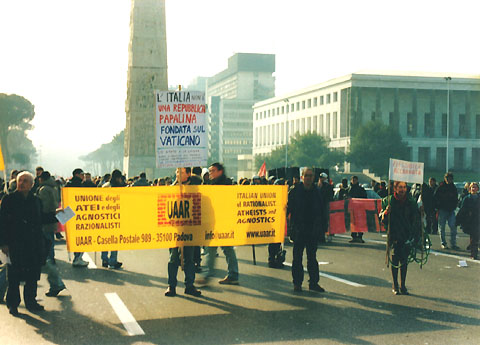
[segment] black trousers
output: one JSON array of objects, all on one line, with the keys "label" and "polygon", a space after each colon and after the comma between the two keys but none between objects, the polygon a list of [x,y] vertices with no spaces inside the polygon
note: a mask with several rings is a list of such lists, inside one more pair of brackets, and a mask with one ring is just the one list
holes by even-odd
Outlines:
[{"label": "black trousers", "polygon": [[274,263],[276,255],[277,255],[281,248],[281,243],[271,243],[269,244],[268,245],[268,262],[270,263]]},{"label": "black trousers", "polygon": [[[6,296],[6,303],[8,307],[17,307],[20,303],[20,288],[19,271],[18,273],[14,267],[13,269],[11,265],[7,265],[7,270],[8,288]],[[37,278],[34,274],[26,276],[23,294],[25,306],[31,305],[36,303],[37,289]]]},{"label": "black trousers", "polygon": [[425,213],[426,217],[426,228],[425,230],[427,234],[437,234],[438,232],[438,222],[436,216],[436,212],[432,211],[434,212],[427,212]]},{"label": "black trousers", "polygon": [[299,233],[296,237],[294,242],[293,249],[292,276],[294,285],[301,286],[304,278],[304,270],[302,262],[304,249],[306,249],[307,259],[307,270],[309,274],[309,285],[317,285],[319,281],[319,273],[318,262],[316,259],[316,255],[318,239],[310,234],[303,234]]}]

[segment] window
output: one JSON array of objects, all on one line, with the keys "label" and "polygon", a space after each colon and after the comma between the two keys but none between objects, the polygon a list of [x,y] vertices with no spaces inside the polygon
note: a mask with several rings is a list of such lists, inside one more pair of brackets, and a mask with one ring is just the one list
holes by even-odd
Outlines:
[{"label": "window", "polygon": [[280,144],[285,144],[284,140],[285,136],[285,125],[282,121],[281,126],[281,133]]},{"label": "window", "polygon": [[477,114],[476,117],[476,137],[477,139],[480,138],[480,114]]},{"label": "window", "polygon": [[311,99],[308,99],[307,103],[307,107],[310,108],[311,108],[311,102],[312,104]]},{"label": "window", "polygon": [[255,130],[255,145],[256,147],[260,145],[257,144],[259,144],[258,139],[259,141],[259,130],[258,126]]},{"label": "window", "polygon": [[430,167],[430,147],[419,147],[418,152],[418,158],[419,162],[423,162],[424,163],[426,167]]},{"label": "window", "polygon": [[294,104],[292,103],[290,107],[290,111],[293,112],[294,110]]},{"label": "window", "polygon": [[333,138],[337,138],[337,112],[333,112],[332,126],[333,132]]},{"label": "window", "polygon": [[285,106],[282,106],[281,109],[281,114],[284,114],[285,112]]},{"label": "window", "polygon": [[334,92],[333,95],[333,102],[337,102],[338,100],[338,92]]},{"label": "window", "polygon": [[307,132],[311,132],[312,130],[312,118],[310,117],[309,116],[306,120],[306,128]]},{"label": "window", "polygon": [[302,101],[302,110],[305,109],[305,101]]},{"label": "window", "polygon": [[459,137],[466,138],[468,137],[468,130],[466,122],[466,115],[464,114],[459,114]]},{"label": "window", "polygon": [[389,112],[389,126],[393,127],[394,117],[394,112]]},{"label": "window", "polygon": [[295,133],[298,133],[300,130],[300,121],[298,118],[295,122]]},{"label": "window", "polygon": [[299,111],[300,109],[300,102],[296,102],[296,110]]},{"label": "window", "polygon": [[429,113],[425,113],[424,118],[424,135],[427,137],[433,137],[434,135],[434,131],[433,116]]},{"label": "window", "polygon": [[331,94],[327,94],[326,97],[326,103],[329,104],[331,103]]},{"label": "window", "polygon": [[302,135],[305,134],[306,129],[305,118],[302,118],[301,121],[301,133]]},{"label": "window", "polygon": [[446,148],[444,147],[439,147],[437,148],[436,161],[436,166],[438,170],[442,170],[445,169],[446,165]]},{"label": "window", "polygon": [[317,133],[317,127],[318,117],[316,116],[313,117],[312,126],[313,124],[312,128],[312,131],[313,133]]},{"label": "window", "polygon": [[268,111],[268,117],[270,117],[270,115],[271,111],[269,109]]},{"label": "window", "polygon": [[407,114],[407,136],[414,137],[416,137],[416,115],[410,112],[408,113]]},{"label": "window", "polygon": [[316,107],[317,107],[317,102],[318,100],[316,96],[314,99],[313,97],[313,106]]},{"label": "window", "polygon": [[324,96],[320,96],[320,105],[323,105],[324,103]]},{"label": "window", "polygon": [[324,131],[324,116],[322,113],[319,118],[320,123],[319,124],[319,131],[320,135],[324,135],[325,134]]},{"label": "window", "polygon": [[472,148],[472,167],[473,171],[478,172],[480,172],[480,148]]},{"label": "window", "polygon": [[454,148],[454,166],[456,170],[464,170],[465,168],[466,148]]},{"label": "window", "polygon": [[257,111],[256,116],[256,120],[260,119],[259,118],[259,114]]},{"label": "window", "polygon": [[376,120],[376,113],[377,112],[373,111],[371,113],[371,120],[374,121]]},{"label": "window", "polygon": [[327,113],[326,116],[326,136],[329,137],[330,137],[330,113]]},{"label": "window", "polygon": [[448,114],[444,113],[442,115],[442,136],[447,136],[447,115]]}]

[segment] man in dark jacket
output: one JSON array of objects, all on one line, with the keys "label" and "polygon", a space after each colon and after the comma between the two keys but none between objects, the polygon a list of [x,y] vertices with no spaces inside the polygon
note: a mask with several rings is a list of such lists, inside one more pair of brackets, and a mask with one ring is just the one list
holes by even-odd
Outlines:
[{"label": "man in dark jacket", "polygon": [[[329,203],[333,201],[334,193],[333,188],[330,184],[328,180],[328,176],[326,173],[322,172],[319,176],[318,186],[320,193],[322,196],[324,202],[324,206],[326,210],[326,214],[330,213],[329,212]],[[325,234],[322,234],[319,239],[319,243],[325,243],[326,241]],[[331,241],[331,235],[327,238]],[[328,231],[328,224],[325,230],[326,231]],[[328,217],[327,219],[327,225],[328,223]]]},{"label": "man in dark jacket", "polygon": [[150,185],[146,178],[146,174],[145,172],[141,172],[139,176],[139,178],[133,185],[134,187],[139,186],[150,186]]},{"label": "man in dark jacket", "polygon": [[[74,170],[73,169],[72,175],[73,177],[69,180],[65,186],[66,187],[83,187],[82,183],[84,178],[84,173],[82,169],[78,168]],[[84,260],[83,259],[83,252],[75,252],[74,255],[74,259],[72,265],[74,267],[86,267],[88,266],[88,262]]]},{"label": "man in dark jacket", "polygon": [[457,250],[460,249],[456,244],[456,240],[457,230],[455,220],[455,212],[458,202],[458,195],[457,190],[453,182],[453,175],[451,172],[447,172],[444,177],[444,182],[441,183],[434,195],[435,205],[439,212],[438,220],[440,233],[441,245],[444,250],[448,248],[445,235],[445,231],[446,223],[448,223],[450,229],[451,249]]},{"label": "man in dark jacket", "polygon": [[[358,177],[356,176],[352,176],[351,179],[351,184],[348,191],[348,198],[367,198],[367,194],[365,190],[362,186],[359,185]],[[351,243],[366,243],[363,239],[363,233],[361,232],[352,232],[351,234],[352,240],[348,241]]]},{"label": "man in dark jacket", "polygon": [[20,299],[19,285],[21,281],[25,281],[24,292],[24,302],[27,309],[31,311],[41,311],[45,309],[36,301],[37,291],[37,282],[40,278],[41,267],[45,262],[47,251],[45,247],[45,241],[42,229],[42,208],[41,201],[31,192],[34,182],[33,175],[28,172],[20,172],[17,177],[17,188],[15,192],[4,197],[1,204],[0,213],[0,247],[3,253],[9,256],[11,263],[8,264],[7,272],[8,278],[8,289],[6,299],[7,307],[12,315],[17,316]]},{"label": "man in dark jacket", "polygon": [[[226,277],[219,281],[219,284],[238,285],[239,274],[237,257],[233,246],[221,246],[222,249],[226,258],[227,264],[227,269],[228,273]],[[209,185],[232,185],[232,181],[225,174],[223,165],[217,162],[212,164],[209,168]],[[206,284],[209,278],[214,275],[214,269],[217,250],[217,247],[207,247],[207,270],[203,277],[197,281],[201,284]]]},{"label": "man in dark jacket", "polygon": [[295,292],[301,292],[304,275],[304,271],[302,263],[303,252],[306,248],[307,260],[307,268],[309,275],[309,289],[314,291],[321,292],[325,291],[319,284],[319,270],[316,255],[318,240],[325,232],[327,224],[324,203],[323,199],[319,190],[314,184],[314,174],[312,168],[305,168],[302,173],[302,182],[289,191],[288,198],[287,215],[290,215],[291,225],[292,232],[289,237],[294,241],[293,251],[292,274],[294,289]]}]

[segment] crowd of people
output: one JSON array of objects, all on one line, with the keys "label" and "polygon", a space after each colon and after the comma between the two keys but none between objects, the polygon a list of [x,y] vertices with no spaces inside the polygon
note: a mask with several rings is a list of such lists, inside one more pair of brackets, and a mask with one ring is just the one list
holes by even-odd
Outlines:
[{"label": "crowd of people", "polygon": [[[73,170],[71,178],[66,182],[62,177],[55,178],[41,167],[36,167],[36,176],[26,171],[12,170],[9,181],[2,181],[0,212],[0,249],[5,254],[0,271],[0,302],[6,302],[11,315],[17,315],[20,299],[19,284],[25,282],[23,297],[26,308],[32,311],[40,311],[44,309],[36,300],[38,282],[43,267],[50,287],[46,295],[53,298],[66,288],[56,267],[54,245],[56,239],[62,238],[55,215],[61,210],[61,189],[70,187],[101,188],[181,185],[231,185],[237,183],[226,176],[223,164],[215,163],[206,168],[178,168],[173,178],[168,176],[149,181],[144,173],[129,179],[119,170],[100,176],[93,177],[79,168]],[[382,199],[382,209],[379,215],[380,219],[388,229],[387,250],[391,265],[393,294],[408,294],[406,279],[409,251],[412,246],[418,245],[423,231],[427,234],[439,233],[442,249],[448,249],[445,232],[446,223],[450,228],[450,249],[459,250],[456,239],[458,224],[470,237],[469,249],[472,259],[477,259],[480,227],[479,220],[480,209],[479,186],[477,181],[467,185],[459,200],[452,173],[447,173],[439,186],[432,176],[427,183],[409,188],[405,182],[393,181],[389,186],[384,182],[372,182],[372,188]],[[312,168],[305,168],[290,180],[255,176],[251,179],[244,178],[238,181],[238,185],[289,185],[287,212],[288,235],[293,244],[292,279],[294,292],[301,292],[304,278],[303,253],[306,252],[309,289],[316,292],[326,291],[319,285],[319,271],[316,253],[318,245],[333,240],[328,232],[329,214],[328,204],[335,200],[345,200],[351,198],[367,198],[367,192],[359,183],[358,176],[352,176],[348,185],[348,179],[343,179],[337,191],[325,171],[316,177]],[[214,275],[218,247],[191,247],[169,248],[167,297],[177,296],[177,272],[183,261],[185,294],[198,297],[202,292],[193,284],[202,285],[209,284]],[[234,246],[221,247],[227,261],[227,274],[218,284],[239,285],[238,262]],[[286,255],[281,243],[270,243],[268,247],[268,267],[282,268]],[[124,265],[118,261],[118,251],[102,252],[102,268],[119,269]],[[86,267],[89,263],[83,259],[83,253],[74,253],[72,267]],[[364,243],[363,234],[352,232],[350,243]],[[202,254],[205,255],[206,266],[201,266]],[[426,225],[422,227],[422,216]],[[400,283],[397,277],[400,269]]]}]

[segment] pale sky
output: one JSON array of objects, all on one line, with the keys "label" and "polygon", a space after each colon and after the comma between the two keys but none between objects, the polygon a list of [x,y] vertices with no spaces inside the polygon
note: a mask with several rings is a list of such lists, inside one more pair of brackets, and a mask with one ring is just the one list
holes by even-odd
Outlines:
[{"label": "pale sky", "polygon": [[[479,1],[436,1],[418,0],[390,1],[252,0],[166,0],[168,71],[169,85],[186,85],[197,76],[211,76],[226,68],[228,57],[238,52],[276,54],[276,96],[361,70],[385,70],[480,74],[480,49],[478,34]],[[125,105],[128,56],[130,0],[0,0],[0,93],[16,93],[29,99],[35,106],[34,129],[28,134],[41,154],[39,162],[52,172],[67,174],[82,163],[75,158],[96,149],[103,143],[107,143],[125,127]]]}]

